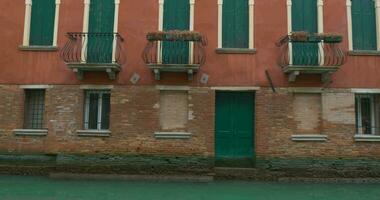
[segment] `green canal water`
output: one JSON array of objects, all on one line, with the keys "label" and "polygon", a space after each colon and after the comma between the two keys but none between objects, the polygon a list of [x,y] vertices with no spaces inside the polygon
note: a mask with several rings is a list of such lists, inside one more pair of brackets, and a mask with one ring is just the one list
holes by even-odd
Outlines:
[{"label": "green canal water", "polygon": [[327,184],[293,183],[251,182],[230,182],[192,183],[151,182],[125,181],[99,181],[57,180],[41,177],[0,176],[0,200],[380,200],[380,184]]}]

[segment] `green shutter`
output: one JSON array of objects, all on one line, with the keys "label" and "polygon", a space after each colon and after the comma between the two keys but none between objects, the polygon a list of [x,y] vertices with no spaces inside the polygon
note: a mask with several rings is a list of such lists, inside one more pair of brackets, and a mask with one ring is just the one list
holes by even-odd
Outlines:
[{"label": "green shutter", "polygon": [[[189,0],[165,0],[164,6],[164,10],[163,27],[164,31],[175,30],[189,30],[190,11],[190,7]],[[170,42],[163,42],[163,62],[167,64],[185,64],[189,62],[189,42],[172,41]]]},{"label": "green shutter", "polygon": [[[292,0],[292,31],[306,31],[310,33],[317,33],[318,31],[317,23],[318,19],[317,14],[317,0]],[[301,66],[305,63],[316,65],[318,65],[318,43],[293,43],[293,65],[297,65]]]},{"label": "green shutter", "polygon": [[352,18],[353,40],[353,48],[356,50],[377,50],[376,39],[376,21],[375,8],[375,4],[373,0],[352,0]]},{"label": "green shutter", "polygon": [[249,48],[249,9],[248,0],[223,0],[223,14],[222,19],[223,23],[222,38],[222,44],[223,48]]},{"label": "green shutter", "polygon": [[[114,35],[112,34],[114,29],[114,23],[115,1],[113,0],[91,0],[90,6],[89,21],[89,30],[87,52],[87,63],[112,63],[112,53],[113,39]],[[103,35],[98,33],[107,33],[107,35]]]},{"label": "green shutter", "polygon": [[55,0],[33,0],[32,3],[31,21],[30,34],[30,45],[32,46],[34,45],[49,46],[53,45],[54,30],[55,12]]}]

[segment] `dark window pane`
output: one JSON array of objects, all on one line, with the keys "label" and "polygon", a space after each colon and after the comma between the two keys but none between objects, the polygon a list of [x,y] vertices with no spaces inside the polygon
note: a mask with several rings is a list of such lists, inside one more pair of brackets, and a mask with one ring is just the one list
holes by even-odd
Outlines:
[{"label": "dark window pane", "polygon": [[24,116],[24,128],[29,129],[42,129],[43,127],[44,102],[45,95],[45,91],[43,90],[26,90],[25,93],[25,104],[24,111],[25,109]]},{"label": "dark window pane", "polygon": [[109,124],[110,106],[110,94],[108,93],[103,93],[102,100],[102,114],[101,129],[109,129]]},{"label": "dark window pane", "polygon": [[371,99],[369,98],[362,98],[361,101],[361,116],[362,126],[363,134],[371,134],[371,123],[372,119],[371,114]]},{"label": "dark window pane", "polygon": [[98,119],[98,108],[99,94],[94,93],[90,93],[89,96],[88,101],[89,99],[88,120],[88,129],[97,129]]}]

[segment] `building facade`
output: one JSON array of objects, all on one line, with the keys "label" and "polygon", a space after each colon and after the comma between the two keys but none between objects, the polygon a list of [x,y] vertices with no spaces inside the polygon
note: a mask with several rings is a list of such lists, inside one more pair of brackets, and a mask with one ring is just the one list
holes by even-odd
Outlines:
[{"label": "building facade", "polygon": [[329,171],[339,169],[379,174],[380,168],[380,52],[380,0],[147,0],[141,1],[127,0],[1,0],[0,5],[1,42],[0,61],[0,163],[5,166],[14,164],[52,166],[117,166],[121,168],[150,168],[208,171],[217,166],[251,167],[268,170],[308,169]]}]

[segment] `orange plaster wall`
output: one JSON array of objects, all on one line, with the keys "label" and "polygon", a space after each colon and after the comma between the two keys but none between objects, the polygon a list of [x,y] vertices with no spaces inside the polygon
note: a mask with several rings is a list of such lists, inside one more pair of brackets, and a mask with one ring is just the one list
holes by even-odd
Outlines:
[{"label": "orange plaster wall", "polygon": [[[93,84],[97,83],[108,84],[117,84],[130,85],[129,80],[133,73],[137,73],[142,77],[137,85],[176,84],[198,86],[268,86],[268,82],[265,76],[265,70],[268,70],[276,87],[299,86],[322,86],[319,76],[307,75],[299,77],[296,83],[289,84],[286,77],[277,64],[277,57],[280,51],[274,44],[279,38],[287,33],[287,23],[286,0],[255,0],[255,47],[258,53],[244,55],[228,54],[216,54],[215,49],[217,45],[217,0],[196,0],[195,11],[195,30],[199,31],[208,37],[207,56],[207,61],[193,81],[187,81],[186,74],[170,73],[163,73],[161,81],[155,81],[152,73],[144,64],[141,58],[141,54],[146,43],[145,36],[147,32],[157,30],[158,26],[158,0],[121,0],[119,19],[119,32],[125,39],[124,46],[126,50],[127,61],[115,82],[108,80],[105,73],[86,73],[84,81],[78,81],[75,75],[63,62],[59,57],[59,52],[39,52],[19,51],[18,46],[22,44],[25,4],[25,0],[0,0],[0,26],[4,27],[0,31],[0,84]],[[347,62],[338,72],[333,75],[333,83],[328,87],[351,88],[380,88],[380,56],[349,56]],[[65,32],[82,32],[83,16],[83,0],[62,0],[60,9],[58,47],[62,48],[66,41]],[[340,46],[346,51],[348,51],[346,5],[344,0],[325,0],[324,13],[324,24],[325,32],[336,32],[344,35],[344,41]],[[208,84],[204,85],[199,82],[200,77],[203,72],[210,76]]]}]

